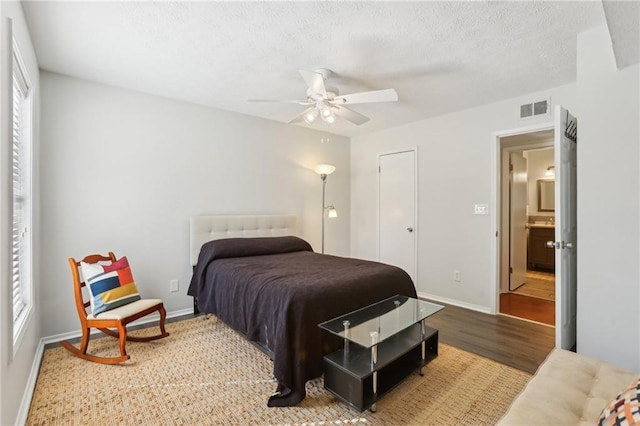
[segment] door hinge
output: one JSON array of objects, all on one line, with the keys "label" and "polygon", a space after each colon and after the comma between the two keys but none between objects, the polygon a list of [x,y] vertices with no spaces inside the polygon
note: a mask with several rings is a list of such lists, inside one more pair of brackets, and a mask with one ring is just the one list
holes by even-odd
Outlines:
[{"label": "door hinge", "polygon": [[513,272],[513,268],[511,267],[509,267],[509,273],[512,274]]},{"label": "door hinge", "polygon": [[510,163],[509,166],[509,171],[513,171],[513,164]]},{"label": "door hinge", "polygon": [[381,170],[381,166],[378,166],[378,171],[380,174]]}]

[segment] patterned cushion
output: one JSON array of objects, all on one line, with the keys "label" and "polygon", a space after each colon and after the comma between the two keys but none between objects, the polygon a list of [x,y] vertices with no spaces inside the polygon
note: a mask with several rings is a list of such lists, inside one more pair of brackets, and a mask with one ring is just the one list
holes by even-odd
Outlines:
[{"label": "patterned cushion", "polygon": [[134,282],[127,258],[124,257],[108,265],[96,264],[92,264],[81,262],[81,271],[90,293],[90,302],[92,313],[95,316],[102,312],[116,308],[141,299]]},{"label": "patterned cushion", "polygon": [[632,383],[609,404],[603,410],[599,419],[599,426],[623,426],[640,424],[640,406],[639,402],[640,392],[640,378]]}]

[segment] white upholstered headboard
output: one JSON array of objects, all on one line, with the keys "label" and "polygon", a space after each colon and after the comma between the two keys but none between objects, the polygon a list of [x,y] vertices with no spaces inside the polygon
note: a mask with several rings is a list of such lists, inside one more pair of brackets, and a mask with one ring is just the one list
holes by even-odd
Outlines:
[{"label": "white upholstered headboard", "polygon": [[190,257],[191,265],[196,265],[201,247],[205,243],[209,241],[225,238],[244,237],[259,237],[280,236],[297,235],[297,220],[296,216],[290,215],[258,215],[250,216],[192,216],[190,222]]}]

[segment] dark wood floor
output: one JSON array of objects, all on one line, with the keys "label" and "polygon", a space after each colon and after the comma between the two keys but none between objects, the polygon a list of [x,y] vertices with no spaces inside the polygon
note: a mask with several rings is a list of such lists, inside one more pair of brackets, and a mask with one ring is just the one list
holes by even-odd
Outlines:
[{"label": "dark wood floor", "polygon": [[501,315],[491,315],[446,304],[444,309],[426,320],[427,325],[439,330],[439,341],[446,344],[465,350],[533,374],[555,345],[555,328]]}]

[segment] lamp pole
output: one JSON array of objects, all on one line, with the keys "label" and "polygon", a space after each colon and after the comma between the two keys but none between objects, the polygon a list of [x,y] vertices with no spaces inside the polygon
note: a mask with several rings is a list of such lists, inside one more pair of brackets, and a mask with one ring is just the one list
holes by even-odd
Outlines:
[{"label": "lamp pole", "polygon": [[[325,221],[324,212],[327,207],[325,205],[325,196],[326,182],[327,176],[335,171],[336,167],[332,165],[328,164],[320,164],[315,167],[315,171],[319,174],[321,178],[323,183],[322,192],[322,208],[321,212],[322,216],[322,234],[321,238],[322,244],[321,243],[322,248],[321,251],[324,255],[324,241],[325,225]],[[333,208],[334,213],[333,213],[332,217],[336,217],[335,210]]]},{"label": "lamp pole", "polygon": [[325,219],[324,215],[325,205],[325,190],[326,184],[327,174],[320,174],[323,183],[322,192],[322,211],[321,209],[322,217],[322,229],[321,250],[322,254],[324,254],[324,247],[325,225]]}]

